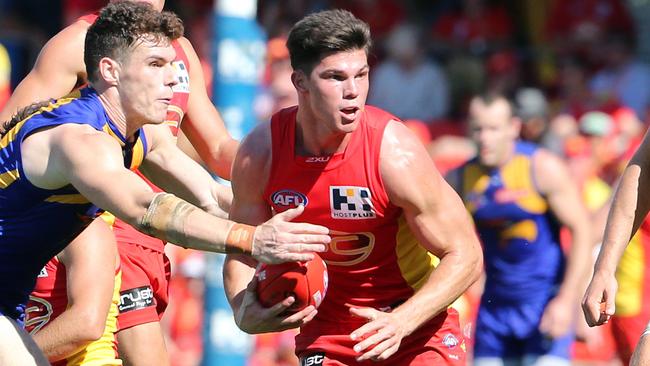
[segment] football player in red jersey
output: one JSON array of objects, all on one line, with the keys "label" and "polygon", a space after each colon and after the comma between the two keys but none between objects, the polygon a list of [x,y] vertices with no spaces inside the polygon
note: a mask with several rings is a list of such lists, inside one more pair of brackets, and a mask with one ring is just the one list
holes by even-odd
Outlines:
[{"label": "football player in red jersey", "polygon": [[299,106],[282,110],[273,116],[270,124],[259,125],[244,142],[233,166],[233,202],[230,217],[250,223],[260,222],[297,204],[306,206],[302,218],[309,222],[327,225],[335,234],[327,252],[321,254],[328,266],[329,282],[328,292],[317,311],[311,306],[290,316],[282,312],[296,300],[292,296],[269,308],[262,308],[255,298],[253,276],[255,263],[239,256],[230,255],[224,267],[226,291],[239,327],[248,333],[263,333],[301,326],[296,341],[296,353],[304,365],[344,365],[365,364],[371,360],[381,365],[465,365],[464,340],[459,328],[457,312],[449,306],[476,280],[482,270],[481,249],[470,220],[458,196],[439,174],[423,146],[407,127],[390,114],[365,104],[369,85],[368,51],[370,46],[369,26],[345,10],[331,10],[308,15],[294,26],[287,41],[293,68],[292,80],[299,96]]},{"label": "football player in red jersey", "polygon": [[[238,143],[228,135],[216,110],[207,97],[198,58],[187,40],[182,37],[172,43],[176,59],[171,63],[176,72],[171,74],[175,80],[170,85],[174,93],[166,113],[165,125],[154,129],[165,136],[170,126],[173,134],[181,120],[186,122],[181,126],[203,159],[213,171],[225,177],[229,176],[230,168]],[[162,251],[163,241],[150,239],[146,243],[156,242],[157,247],[145,246],[143,236],[137,235],[133,229],[123,225],[120,229],[123,235],[120,247],[120,254],[122,258],[123,284],[128,287],[122,290],[128,295],[142,287],[153,290],[154,284],[162,284],[156,293],[161,295],[160,300],[145,302],[141,309],[123,312],[131,317],[130,327],[121,331],[118,335],[121,355],[129,364],[150,364],[165,365],[169,362],[158,320],[162,314],[167,291],[165,266],[167,262]],[[86,16],[62,31],[47,43],[42,51],[36,65],[30,74],[17,89],[1,115],[5,120],[19,108],[36,100],[62,96],[78,85],[85,83],[87,78],[84,60],[84,40],[91,24],[97,16]],[[187,75],[192,82],[191,86],[178,72],[179,69],[189,70]],[[158,10],[162,9],[163,1],[148,1]],[[162,264],[155,268],[138,264],[156,262]],[[129,271],[141,284],[132,279],[127,283]],[[146,90],[141,90],[139,97],[146,98]],[[145,311],[146,316],[134,316]],[[141,349],[152,351],[145,354]],[[119,323],[125,324],[123,316]]]}]

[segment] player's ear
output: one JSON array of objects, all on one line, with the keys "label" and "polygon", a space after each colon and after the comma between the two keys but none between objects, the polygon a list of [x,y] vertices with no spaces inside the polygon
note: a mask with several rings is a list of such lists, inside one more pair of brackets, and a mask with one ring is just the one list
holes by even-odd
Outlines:
[{"label": "player's ear", "polygon": [[299,93],[302,92],[306,92],[307,90],[307,75],[301,70],[294,70],[291,76],[291,80],[294,86]]},{"label": "player's ear", "polygon": [[103,57],[99,62],[98,72],[100,76],[107,84],[111,86],[115,86],[119,82],[120,64],[115,60],[108,57]]}]

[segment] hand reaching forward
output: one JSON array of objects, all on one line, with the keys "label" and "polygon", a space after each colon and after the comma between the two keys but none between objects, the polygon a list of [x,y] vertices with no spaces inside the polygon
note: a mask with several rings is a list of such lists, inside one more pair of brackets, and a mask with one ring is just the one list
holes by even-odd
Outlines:
[{"label": "hand reaching forward", "polygon": [[294,223],[290,221],[300,215],[304,210],[304,206],[301,205],[296,208],[288,210],[275,216],[266,222],[258,226],[255,231],[252,251],[252,255],[257,261],[265,263],[279,263],[291,261],[308,261],[314,258],[313,252],[324,252],[326,249],[326,245],[330,242],[329,229],[322,226],[305,223]]}]

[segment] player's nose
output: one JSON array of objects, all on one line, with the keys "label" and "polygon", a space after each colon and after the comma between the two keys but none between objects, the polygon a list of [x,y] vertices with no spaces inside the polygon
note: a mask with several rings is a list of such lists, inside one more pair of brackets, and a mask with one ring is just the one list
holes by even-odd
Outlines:
[{"label": "player's nose", "polygon": [[164,82],[165,86],[169,86],[172,87],[177,84],[179,83],[178,75],[177,74],[176,69],[171,65],[173,64],[169,63],[165,65],[164,78]]},{"label": "player's nose", "polygon": [[359,94],[359,86],[357,80],[354,78],[348,78],[345,82],[343,91],[344,93],[344,98],[347,99],[352,99],[356,98]]}]

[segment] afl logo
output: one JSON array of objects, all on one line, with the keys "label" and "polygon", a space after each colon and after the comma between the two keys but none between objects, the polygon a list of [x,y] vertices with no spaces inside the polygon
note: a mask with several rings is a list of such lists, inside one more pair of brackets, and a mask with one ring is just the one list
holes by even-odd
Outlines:
[{"label": "afl logo", "polygon": [[307,197],[303,194],[299,192],[292,190],[281,190],[276,192],[271,196],[271,200],[274,205],[285,207],[296,207],[301,204],[307,207],[308,201]]}]

